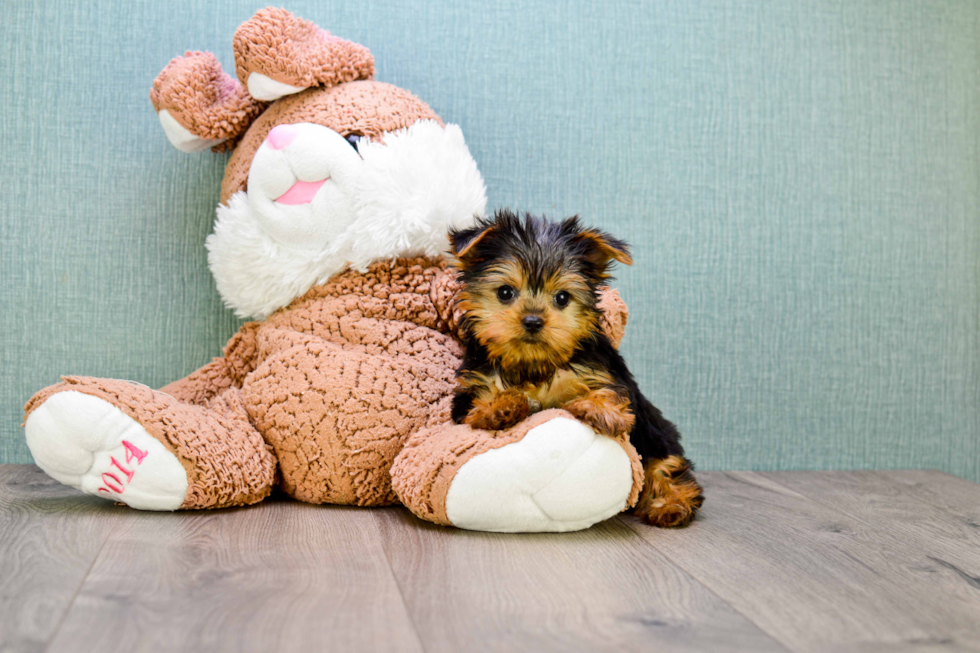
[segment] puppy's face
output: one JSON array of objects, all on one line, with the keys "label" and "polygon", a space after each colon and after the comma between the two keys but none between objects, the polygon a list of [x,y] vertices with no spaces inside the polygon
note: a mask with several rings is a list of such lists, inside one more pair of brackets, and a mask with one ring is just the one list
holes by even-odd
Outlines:
[{"label": "puppy's face", "polygon": [[468,231],[451,233],[451,237],[463,286],[459,296],[459,307],[464,310],[467,333],[485,347],[490,357],[506,369],[524,368],[533,374],[546,372],[567,362],[584,339],[591,337],[598,327],[597,290],[607,279],[607,268],[613,258],[630,262],[626,245],[594,230],[583,229],[575,218],[555,224],[525,215],[523,220],[506,210]]},{"label": "puppy's face", "polygon": [[572,270],[559,268],[540,275],[526,268],[520,260],[503,258],[496,261],[481,274],[466,285],[460,297],[460,306],[465,312],[471,335],[487,349],[491,357],[499,360],[505,368],[555,366],[568,360],[581,340],[589,336],[596,326],[595,294],[583,277]]}]

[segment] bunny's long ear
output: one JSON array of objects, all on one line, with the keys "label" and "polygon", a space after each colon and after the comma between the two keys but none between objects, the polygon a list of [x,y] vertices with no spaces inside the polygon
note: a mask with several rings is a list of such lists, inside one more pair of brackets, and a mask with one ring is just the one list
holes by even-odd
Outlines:
[{"label": "bunny's long ear", "polygon": [[329,87],[345,82],[372,78],[375,71],[373,56],[366,47],[334,36],[307,20],[302,19],[283,9],[269,7],[259,11],[236,31],[233,43],[238,78],[255,99],[269,101],[316,86]]},{"label": "bunny's long ear", "polygon": [[252,98],[242,85],[223,71],[215,56],[209,52],[195,51],[173,59],[156,78],[150,93],[150,98],[170,142],[184,152],[196,152],[211,148],[219,151],[231,147],[267,105]]}]

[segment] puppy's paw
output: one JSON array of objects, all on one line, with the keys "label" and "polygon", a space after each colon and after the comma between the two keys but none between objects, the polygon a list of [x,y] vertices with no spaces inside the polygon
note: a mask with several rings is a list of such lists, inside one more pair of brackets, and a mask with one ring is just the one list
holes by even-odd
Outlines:
[{"label": "puppy's paw", "polygon": [[523,392],[512,388],[492,396],[489,400],[475,402],[473,408],[463,422],[475,428],[486,430],[499,430],[508,428],[517,424],[526,418],[532,412],[527,395]]},{"label": "puppy's paw", "polygon": [[693,518],[703,503],[703,490],[693,475],[689,461],[680,456],[671,456],[665,459],[649,461],[646,466],[644,487],[635,510],[636,514],[652,525],[665,528],[670,528],[686,526]]},{"label": "puppy's paw", "polygon": [[592,427],[599,433],[613,437],[625,436],[632,430],[635,419],[627,401],[620,395],[613,390],[603,389],[594,391],[583,397],[567,402],[562,408]]}]

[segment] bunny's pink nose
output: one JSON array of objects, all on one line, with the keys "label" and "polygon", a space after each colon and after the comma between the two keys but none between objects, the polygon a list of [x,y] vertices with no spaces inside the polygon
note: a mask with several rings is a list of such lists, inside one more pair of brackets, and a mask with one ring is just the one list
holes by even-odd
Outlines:
[{"label": "bunny's pink nose", "polygon": [[267,136],[266,141],[273,149],[278,150],[284,149],[294,140],[298,133],[297,127],[290,125],[284,125],[275,126]]}]

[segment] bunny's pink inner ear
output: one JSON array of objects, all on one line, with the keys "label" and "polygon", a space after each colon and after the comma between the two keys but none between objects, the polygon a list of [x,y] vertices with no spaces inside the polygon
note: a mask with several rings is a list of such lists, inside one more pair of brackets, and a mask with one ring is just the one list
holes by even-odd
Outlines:
[{"label": "bunny's pink inner ear", "polygon": [[224,72],[214,55],[208,52],[187,52],[184,56],[173,59],[156,78],[150,93],[150,98],[168,138],[174,146],[183,151],[194,152],[210,148],[225,149],[239,138],[264,109],[266,105],[253,99],[236,80]]},{"label": "bunny's pink inner ear", "polygon": [[233,44],[238,78],[256,99],[270,101],[316,86],[329,87],[349,81],[374,78],[374,59],[367,48],[332,35],[310,21],[302,19],[283,9],[267,8],[258,12],[236,31]]}]

